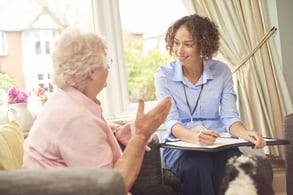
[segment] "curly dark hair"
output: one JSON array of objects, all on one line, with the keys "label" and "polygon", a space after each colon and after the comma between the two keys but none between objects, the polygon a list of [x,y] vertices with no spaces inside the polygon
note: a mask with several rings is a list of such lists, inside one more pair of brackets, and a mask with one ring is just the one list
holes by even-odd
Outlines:
[{"label": "curly dark hair", "polygon": [[175,34],[179,28],[184,24],[192,35],[193,39],[195,39],[196,38],[199,50],[200,50],[201,54],[204,59],[211,59],[216,52],[218,51],[220,43],[219,42],[219,35],[218,26],[207,17],[203,17],[196,14],[191,15],[185,16],[176,21],[169,27],[165,36],[166,48],[169,52],[170,55],[173,55],[173,50],[174,40]]}]

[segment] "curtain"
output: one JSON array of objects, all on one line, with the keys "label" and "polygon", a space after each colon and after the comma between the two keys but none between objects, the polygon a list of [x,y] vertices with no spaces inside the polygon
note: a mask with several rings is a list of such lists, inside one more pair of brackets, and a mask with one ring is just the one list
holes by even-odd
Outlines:
[{"label": "curtain", "polygon": [[[219,51],[224,57],[228,65],[233,72],[234,88],[238,96],[237,104],[241,119],[248,129],[260,131],[266,137],[284,138],[283,129],[283,122],[286,115],[291,112],[292,107],[289,94],[282,71],[281,58],[276,48],[276,40],[275,38],[277,30],[274,26],[270,26],[272,22],[270,21],[268,8],[266,0],[182,0],[187,9],[191,14],[196,13],[203,16],[207,16],[218,25],[221,36],[221,45]],[[284,152],[282,147],[264,147],[264,152],[272,157],[284,159]]]}]

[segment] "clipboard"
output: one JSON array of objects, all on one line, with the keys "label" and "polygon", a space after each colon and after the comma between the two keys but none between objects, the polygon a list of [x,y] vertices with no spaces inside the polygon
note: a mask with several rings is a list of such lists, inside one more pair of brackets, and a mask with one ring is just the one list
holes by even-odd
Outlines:
[{"label": "clipboard", "polygon": [[[198,151],[207,152],[215,152],[224,150],[230,148],[245,146],[249,146],[253,147],[255,145],[254,144],[246,140],[240,138],[226,137],[221,137],[217,138],[215,143],[214,145],[206,146],[201,146],[197,144],[187,142],[179,140],[177,141],[168,141],[164,143],[160,143],[158,147],[165,148],[170,148],[184,150]],[[286,145],[291,143],[288,140],[284,139],[268,138],[263,138],[266,142],[266,146],[279,145]]]}]

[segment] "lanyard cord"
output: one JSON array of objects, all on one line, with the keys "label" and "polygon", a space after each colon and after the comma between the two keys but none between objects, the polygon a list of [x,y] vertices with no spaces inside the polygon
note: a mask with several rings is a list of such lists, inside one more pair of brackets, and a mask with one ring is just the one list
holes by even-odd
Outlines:
[{"label": "lanyard cord", "polygon": [[188,107],[191,115],[191,121],[192,123],[192,118],[195,111],[198,105],[199,100],[203,89],[203,85],[202,83],[201,88],[198,96],[196,102],[195,106],[193,110],[194,111],[191,111],[191,107],[188,100],[186,92],[185,85],[183,83],[182,81],[182,83],[183,87],[186,101]]}]

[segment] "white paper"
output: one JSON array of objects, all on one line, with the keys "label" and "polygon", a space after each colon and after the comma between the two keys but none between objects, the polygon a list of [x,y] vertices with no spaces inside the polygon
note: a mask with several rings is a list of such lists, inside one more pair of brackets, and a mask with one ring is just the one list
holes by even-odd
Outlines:
[{"label": "white paper", "polygon": [[221,138],[217,138],[214,145],[204,146],[203,146],[196,144],[183,141],[167,142],[168,145],[171,145],[181,147],[199,148],[215,148],[227,145],[237,144],[241,143],[245,143],[249,142],[243,139],[231,138],[225,138],[219,137]]}]

